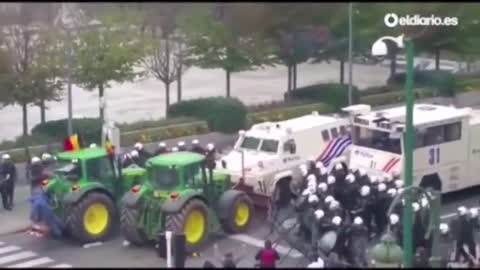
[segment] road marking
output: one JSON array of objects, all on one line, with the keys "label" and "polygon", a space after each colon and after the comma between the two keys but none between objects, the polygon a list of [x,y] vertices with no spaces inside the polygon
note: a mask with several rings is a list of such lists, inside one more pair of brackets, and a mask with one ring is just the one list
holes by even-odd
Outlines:
[{"label": "road marking", "polygon": [[0,258],[0,265],[12,262],[29,258],[37,256],[37,254],[33,252],[29,251],[26,251],[22,252]]},{"label": "road marking", "polygon": [[43,257],[41,258],[40,258],[24,262],[9,266],[6,267],[9,268],[29,268],[35,266],[37,266],[53,262],[55,261],[47,257]]},{"label": "road marking", "polygon": [[[232,235],[228,238],[232,239],[246,243],[256,247],[263,248],[264,246],[264,240],[261,240],[245,234],[235,234],[237,235]],[[294,249],[290,250],[291,249],[281,245],[276,245],[274,246],[278,253],[279,253],[283,255],[287,255],[288,253],[288,256],[294,258],[299,258],[304,256],[301,253]]]},{"label": "road marking", "polygon": [[0,254],[2,254],[11,252],[20,250],[22,248],[15,246],[9,246],[1,248],[0,249]]},{"label": "road marking", "polygon": [[48,268],[72,268],[73,266],[69,264],[57,264],[59,265],[55,265],[51,267]]}]

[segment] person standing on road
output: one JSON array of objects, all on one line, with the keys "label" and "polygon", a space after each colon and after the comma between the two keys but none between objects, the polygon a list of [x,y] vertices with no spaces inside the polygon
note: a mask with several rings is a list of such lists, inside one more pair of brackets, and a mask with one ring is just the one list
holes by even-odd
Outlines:
[{"label": "person standing on road", "polygon": [[14,189],[16,181],[16,168],[9,154],[4,154],[2,157],[2,162],[0,166],[0,188],[2,199],[3,207],[7,210],[11,211],[13,207],[14,195]]},{"label": "person standing on road", "polygon": [[187,151],[186,146],[184,141],[181,141],[177,143],[178,150],[181,151]]},{"label": "person standing on road", "polygon": [[264,248],[262,249],[256,254],[255,259],[260,262],[260,268],[275,268],[276,264],[276,263],[280,258],[279,254],[278,253],[272,246],[272,244],[270,240],[266,240],[265,243]]},{"label": "person standing on road", "polygon": [[448,262],[453,261],[454,249],[453,241],[452,237],[450,233],[449,226],[445,223],[441,223],[439,227],[440,234],[439,245],[439,254],[440,258],[441,268],[447,268]]},{"label": "person standing on road", "polygon": [[210,180],[213,179],[213,170],[215,169],[216,163],[215,165],[216,157],[216,151],[215,147],[213,143],[209,143],[207,146],[206,157],[206,164],[209,171],[209,178]]},{"label": "person standing on road", "polygon": [[143,167],[148,159],[153,156],[152,155],[152,154],[147,151],[142,143],[138,142],[134,145],[134,149],[138,152],[139,160],[139,165]]},{"label": "person standing on road", "polygon": [[192,142],[192,145],[191,152],[193,152],[204,155],[205,153],[205,149],[201,146],[199,145],[199,141],[198,139],[194,139]]},{"label": "person standing on road", "polygon": [[31,189],[32,195],[36,189],[40,184],[42,180],[44,180],[47,176],[44,172],[44,167],[42,163],[40,158],[36,156],[32,157],[30,166],[29,171],[29,178],[31,186]]}]

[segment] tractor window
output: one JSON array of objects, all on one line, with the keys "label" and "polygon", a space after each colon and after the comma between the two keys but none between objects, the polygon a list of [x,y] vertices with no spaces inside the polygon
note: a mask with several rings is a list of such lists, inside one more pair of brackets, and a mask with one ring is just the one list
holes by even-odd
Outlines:
[{"label": "tractor window", "polygon": [[174,188],[178,185],[178,175],[176,170],[165,167],[160,167],[158,168],[152,168],[151,174],[152,184],[154,185],[155,189],[169,189],[167,190]]},{"label": "tractor window", "polygon": [[195,165],[191,165],[187,167],[186,168],[185,173],[186,181],[186,185],[193,187],[201,186],[203,183],[203,175],[201,169],[201,167],[197,164]]},{"label": "tractor window", "polygon": [[54,173],[60,176],[61,177],[65,177],[68,179],[74,180],[75,181],[80,179],[82,174],[81,165],[79,161],[73,162],[70,160],[58,160],[57,163]]},{"label": "tractor window", "polygon": [[113,172],[111,163],[108,157],[101,157],[103,158],[92,159],[87,161],[87,174],[89,178],[97,180],[108,179],[110,179],[114,177],[114,172]]}]

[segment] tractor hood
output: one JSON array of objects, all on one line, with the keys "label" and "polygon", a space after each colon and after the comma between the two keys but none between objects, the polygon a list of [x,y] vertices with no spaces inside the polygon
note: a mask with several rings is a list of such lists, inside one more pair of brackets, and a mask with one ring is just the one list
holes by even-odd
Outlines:
[{"label": "tractor hood", "polygon": [[[279,158],[276,154],[273,154],[262,152],[244,150],[244,166],[246,172],[252,172],[261,170],[264,168],[266,169],[277,166],[275,161]],[[233,174],[241,174],[242,170],[242,156],[241,151],[233,150],[219,161],[216,168],[222,169]]]}]

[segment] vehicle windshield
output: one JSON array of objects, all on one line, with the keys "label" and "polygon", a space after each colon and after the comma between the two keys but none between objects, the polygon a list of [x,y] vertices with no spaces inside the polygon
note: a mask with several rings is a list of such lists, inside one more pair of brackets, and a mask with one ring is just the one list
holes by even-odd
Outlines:
[{"label": "vehicle windshield", "polygon": [[240,148],[248,150],[257,150],[265,152],[274,153],[278,151],[279,142],[278,140],[268,139],[264,139],[248,136],[246,136],[243,140],[240,146]]},{"label": "vehicle windshield", "polygon": [[358,126],[354,128],[354,144],[360,146],[388,152],[397,154],[401,154],[401,141],[399,136],[395,134],[366,128]]},{"label": "vehicle windshield", "polygon": [[174,188],[178,185],[178,178],[177,171],[174,169],[166,167],[155,167],[150,169],[150,178],[155,189],[164,189],[168,190]]},{"label": "vehicle windshield", "polygon": [[54,170],[54,174],[63,178],[74,180],[77,180],[81,178],[81,168],[80,161],[76,160],[58,160],[56,163]]}]

